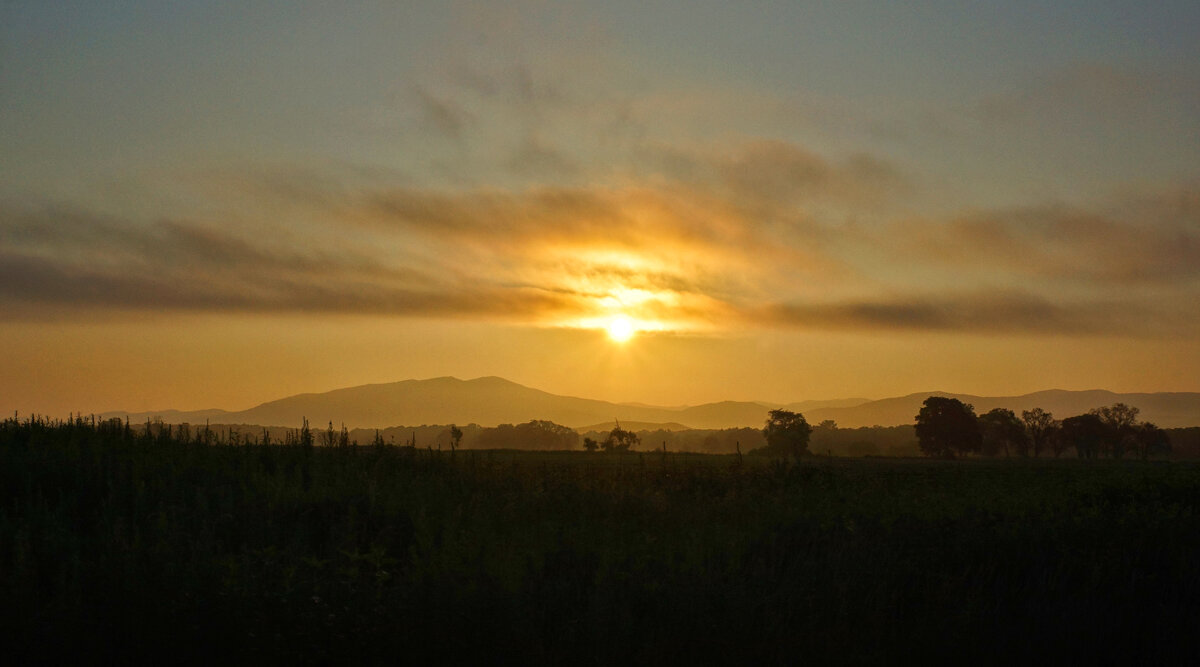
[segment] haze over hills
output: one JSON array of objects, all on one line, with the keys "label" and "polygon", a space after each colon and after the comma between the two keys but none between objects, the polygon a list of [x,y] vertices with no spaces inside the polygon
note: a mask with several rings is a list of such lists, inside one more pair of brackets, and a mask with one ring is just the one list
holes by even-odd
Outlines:
[{"label": "haze over hills", "polygon": [[536,419],[577,427],[614,421],[652,423],[676,422],[692,429],[761,424],[769,407],[759,403],[734,401],[683,408],[667,408],[618,404],[605,401],[557,395],[520,385],[498,377],[484,377],[466,381],[450,377],[423,380],[408,380],[394,383],[365,385],[319,393],[306,393],[268,402],[244,411],[203,410],[194,412],[158,411],[135,413],[116,412],[106,413],[102,417],[125,416],[136,422],[160,416],[166,421],[216,422],[298,427],[305,417],[315,426],[331,421],[353,428],[383,428],[399,425],[472,423],[491,427],[503,423],[521,423]]},{"label": "haze over hills", "polygon": [[[244,424],[299,427],[304,417],[317,427],[330,421],[353,428],[384,428],[400,425],[471,423],[487,426],[543,419],[575,428],[619,422],[675,430],[686,427],[705,429],[761,426],[768,410],[781,405],[747,401],[727,401],[680,408],[627,404],[551,394],[496,377],[462,380],[446,377],[344,388],[322,393],[307,393],[271,401],[243,411],[207,410],[188,412],[170,410],[138,413],[108,412],[101,417],[127,417],[136,422],[159,417],[168,422]],[[931,395],[955,397],[974,406],[978,415],[999,406],[1019,411],[1039,406],[1060,418],[1080,414],[1096,407],[1122,402],[1141,408],[1141,418],[1166,428],[1200,425],[1200,393],[1116,393],[1102,390],[1082,391],[1048,390],[1020,396],[988,397],[940,392],[923,392],[881,400],[845,399],[791,403],[782,407],[801,412],[812,425],[831,418],[842,428],[878,425],[886,426],[912,424],[923,400]]]}]

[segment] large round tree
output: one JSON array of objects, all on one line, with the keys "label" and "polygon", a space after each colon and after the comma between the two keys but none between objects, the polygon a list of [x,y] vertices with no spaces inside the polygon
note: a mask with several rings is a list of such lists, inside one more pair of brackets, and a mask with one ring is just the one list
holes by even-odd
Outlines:
[{"label": "large round tree", "polygon": [[769,411],[763,432],[767,445],[767,451],[778,456],[785,456],[790,455],[798,460],[807,450],[812,428],[807,422],[802,414],[780,409]]},{"label": "large round tree", "polygon": [[916,432],[921,450],[927,455],[952,458],[957,454],[965,454],[979,451],[981,446],[981,431],[972,406],[952,398],[931,396],[924,401],[923,406],[916,418]]}]

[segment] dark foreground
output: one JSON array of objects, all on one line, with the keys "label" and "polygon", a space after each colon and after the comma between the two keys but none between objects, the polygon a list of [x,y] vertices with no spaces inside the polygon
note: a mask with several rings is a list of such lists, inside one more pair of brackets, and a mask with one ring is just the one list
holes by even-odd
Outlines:
[{"label": "dark foreground", "polygon": [[51,426],[9,421],[0,426],[0,622],[10,664],[81,657],[88,662],[135,659],[401,663],[515,659],[556,663],[911,663],[915,660],[1103,664],[1196,662],[1200,648],[1200,466],[1178,463],[1038,461],[811,460],[797,466],[723,456],[427,451],[392,447],[210,446],[76,424]]}]

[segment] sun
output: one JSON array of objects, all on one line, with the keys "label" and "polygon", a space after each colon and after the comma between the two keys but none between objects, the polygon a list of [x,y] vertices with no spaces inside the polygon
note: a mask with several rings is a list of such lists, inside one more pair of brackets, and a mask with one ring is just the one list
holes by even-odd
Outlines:
[{"label": "sun", "polygon": [[606,326],[607,333],[611,340],[617,343],[624,343],[630,340],[636,332],[634,324],[631,319],[623,315],[613,317],[609,320]]}]

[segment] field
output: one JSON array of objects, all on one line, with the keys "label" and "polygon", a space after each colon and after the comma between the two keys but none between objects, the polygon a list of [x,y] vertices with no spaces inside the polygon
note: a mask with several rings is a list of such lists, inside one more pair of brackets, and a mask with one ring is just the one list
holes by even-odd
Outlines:
[{"label": "field", "polygon": [[9,420],[0,425],[0,592],[7,654],[18,663],[82,656],[91,661],[138,659],[385,662],[517,659],[553,663],[891,663],[918,659],[979,662],[1178,663],[1200,659],[1200,465],[1176,462],[871,459],[811,458],[796,464],[751,457],[640,453],[475,451],[443,452],[396,447],[215,446],[78,422],[59,424]]}]

